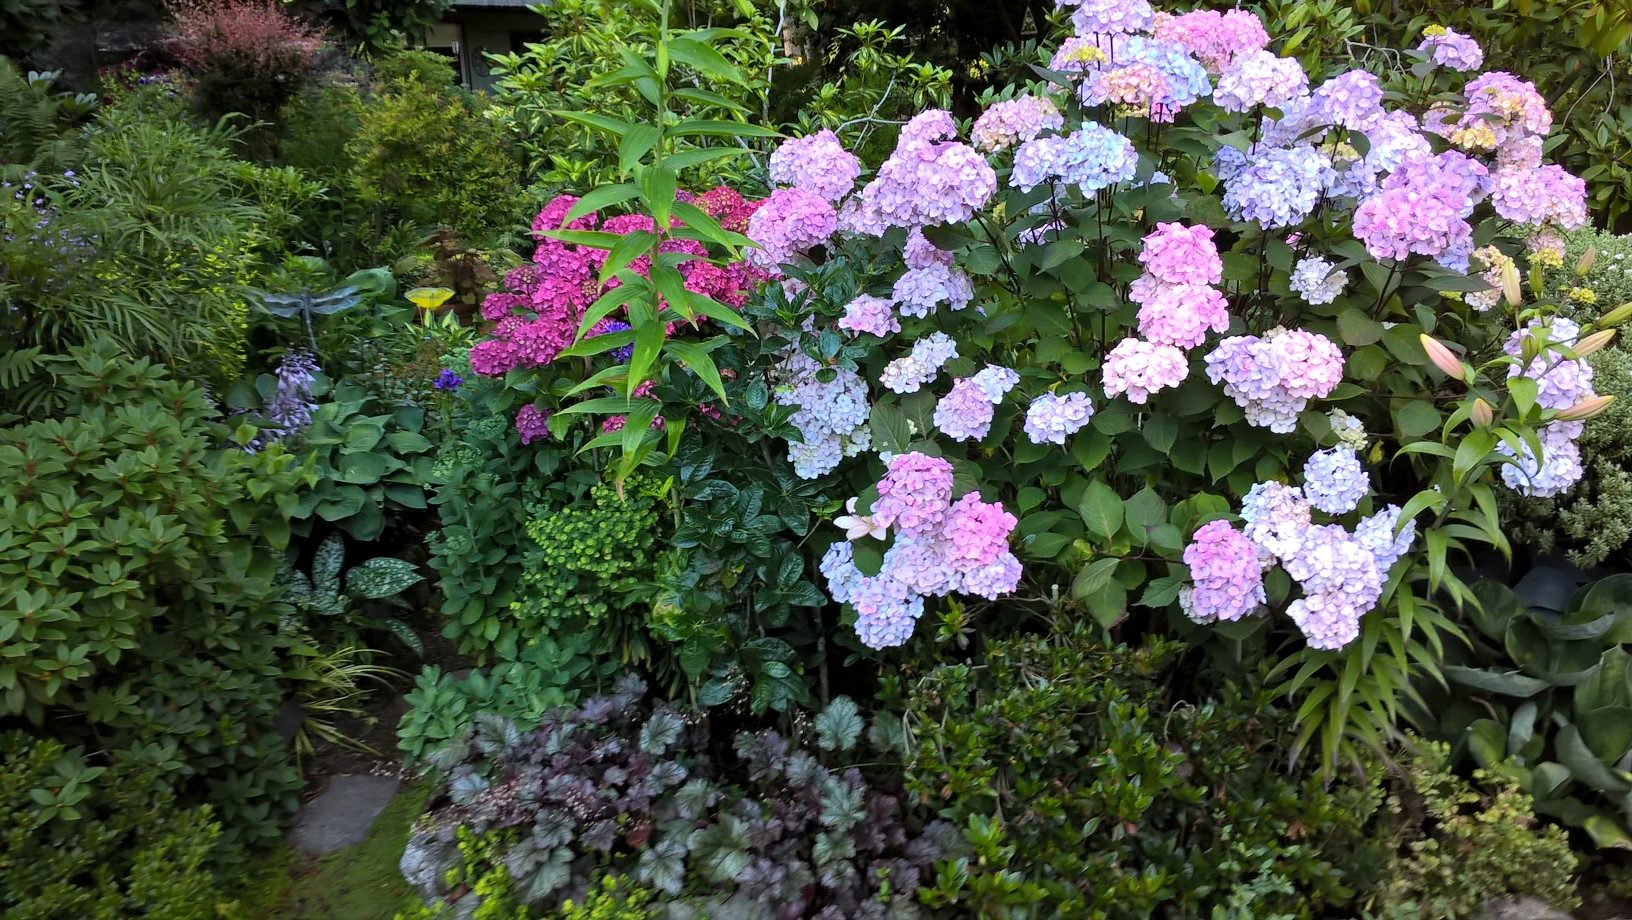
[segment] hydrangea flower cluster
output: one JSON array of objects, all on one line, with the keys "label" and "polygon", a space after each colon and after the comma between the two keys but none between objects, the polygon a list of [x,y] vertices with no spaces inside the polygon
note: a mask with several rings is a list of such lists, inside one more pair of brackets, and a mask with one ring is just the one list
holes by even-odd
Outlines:
[{"label": "hydrangea flower cluster", "polygon": [[902,128],[895,151],[880,167],[876,177],[864,187],[858,199],[851,199],[846,217],[849,230],[877,235],[890,227],[917,227],[966,221],[989,200],[996,189],[996,173],[981,155],[970,146],[950,140],[957,132],[949,112],[931,109],[914,117]]},{"label": "hydrangea flower cluster", "polygon": [[855,333],[865,333],[881,337],[900,332],[900,325],[891,301],[883,298],[863,294],[858,296],[846,306],[845,314],[837,323],[838,328]]},{"label": "hydrangea flower cluster", "polygon": [[867,577],[855,566],[853,545],[842,541],[830,548],[819,567],[835,600],[850,604],[857,612],[856,632],[862,643],[876,649],[904,644],[924,608],[924,598],[960,592],[993,599],[1016,589],[1023,567],[1007,545],[1017,520],[998,503],[985,503],[978,493],[969,493],[952,502],[952,466],[945,460],[914,452],[892,457],[885,476],[878,484],[879,499],[873,503],[871,520],[876,527],[893,527],[897,533],[877,575]]},{"label": "hydrangea flower cluster", "polygon": [[[1242,500],[1240,515],[1246,523],[1240,535],[1254,547],[1256,563],[1261,572],[1279,564],[1304,592],[1286,611],[1314,649],[1340,649],[1359,636],[1361,618],[1379,602],[1387,571],[1408,552],[1415,539],[1415,522],[1400,523],[1401,508],[1391,504],[1362,519],[1352,533],[1338,523],[1314,523],[1313,511],[1339,515],[1354,510],[1369,490],[1364,472],[1350,447],[1343,446],[1315,453],[1307,462],[1303,489],[1272,481],[1256,484]],[[1196,587],[1217,587],[1211,568],[1197,574],[1186,550]],[[1204,623],[1220,618],[1213,607],[1191,614]],[[1243,583],[1243,575],[1231,568],[1232,587]]]},{"label": "hydrangea flower cluster", "polygon": [[1066,439],[1088,424],[1094,412],[1090,397],[1085,393],[1078,392],[1061,395],[1050,392],[1036,397],[1028,407],[1024,427],[1025,432],[1033,444],[1051,443],[1064,446]]},{"label": "hydrangea flower cluster", "polygon": [[1210,229],[1204,226],[1187,227],[1178,223],[1160,223],[1144,240],[1139,260],[1146,270],[1131,286],[1129,298],[1142,306],[1138,314],[1138,328],[1144,339],[1155,344],[1187,349],[1201,344],[1209,331],[1225,332],[1229,324],[1228,305],[1222,293],[1210,287],[1222,279],[1223,266]]},{"label": "hydrangea flower cluster", "polygon": [[1153,19],[1153,34],[1156,39],[1175,42],[1186,49],[1212,74],[1222,74],[1232,66],[1238,56],[1266,49],[1271,39],[1256,15],[1247,10],[1233,9],[1228,11],[1200,10],[1178,15],[1159,13]]},{"label": "hydrangea flower cluster", "polygon": [[538,439],[548,438],[549,434],[547,425],[548,419],[548,414],[532,404],[522,406],[518,411],[515,420],[515,428],[523,445],[527,445]]},{"label": "hydrangea flower cluster", "polygon": [[800,351],[794,350],[776,367],[775,376],[778,382],[774,398],[778,404],[798,408],[789,421],[801,432],[802,441],[788,443],[789,458],[800,478],[812,479],[830,472],[837,467],[843,457],[855,456],[871,447],[871,430],[868,424],[871,413],[867,383],[852,370],[831,367],[832,380],[821,381],[822,364]]},{"label": "hydrangea flower cluster", "polygon": [[1328,79],[1315,89],[1310,98],[1309,107],[1311,114],[1319,118],[1321,123],[1355,129],[1365,129],[1383,114],[1382,103],[1384,92],[1379,79],[1369,72],[1355,69]]},{"label": "hydrangea flower cluster", "polygon": [[845,149],[831,130],[823,130],[807,137],[791,139],[778,146],[768,161],[769,178],[774,183],[803,190],[830,202],[839,202],[852,192],[861,172],[860,160]]},{"label": "hydrangea flower cluster", "polygon": [[775,272],[780,265],[793,261],[796,256],[826,242],[837,229],[838,216],[831,203],[821,195],[797,186],[774,190],[750,219],[747,234],[758,246],[747,251],[747,259],[758,268]]},{"label": "hydrangea flower cluster", "polygon": [[1112,397],[1125,394],[1130,402],[1143,405],[1152,393],[1180,384],[1187,376],[1189,368],[1184,351],[1172,345],[1158,344],[1131,337],[1122,340],[1106,355],[1103,365],[1103,384],[1106,395]]},{"label": "hydrangea flower cluster", "polygon": [[1256,145],[1246,153],[1229,146],[1221,148],[1215,161],[1215,169],[1225,184],[1224,207],[1231,219],[1254,222],[1267,229],[1279,229],[1300,223],[1312,213],[1322,194],[1334,177],[1331,158],[1313,146],[1271,147]]},{"label": "hydrangea flower cluster", "polygon": [[1290,288],[1310,305],[1324,305],[1332,302],[1341,295],[1348,282],[1347,272],[1338,269],[1333,261],[1318,256],[1308,256],[1298,261],[1290,277]]},{"label": "hydrangea flower cluster", "polygon": [[995,409],[1010,389],[1018,384],[1019,378],[1016,371],[988,364],[984,369],[972,377],[955,380],[951,391],[938,402],[934,415],[934,424],[944,434],[955,441],[984,439],[989,431]]},{"label": "hydrangea flower cluster", "polygon": [[1483,65],[1484,54],[1477,42],[1470,37],[1441,26],[1434,25],[1423,29],[1423,38],[1418,46],[1418,50],[1428,53],[1435,64],[1460,72],[1473,72]]},{"label": "hydrangea flower cluster", "polygon": [[[494,324],[469,353],[473,371],[484,376],[501,376],[512,370],[547,365],[574,340],[584,309],[605,291],[597,285],[597,276],[608,252],[552,239],[543,234],[559,229],[578,198],[559,195],[544,205],[531,226],[539,241],[531,261],[511,271],[505,279],[506,290],[488,295],[481,305],[482,318]],[[706,261],[702,245],[692,240],[670,240],[662,244],[661,251],[696,256],[679,265],[687,290],[733,306],[740,306],[767,275],[744,262],[720,266]],[[700,195],[680,194],[731,231],[742,232],[757,206],[723,185]],[[654,229],[650,217],[625,214],[602,221],[595,212],[574,219],[565,229],[597,230],[618,235]],[[644,276],[650,268],[645,256],[633,261],[625,270]],[[621,283],[615,278],[608,282],[609,289]]]},{"label": "hydrangea flower cluster", "polygon": [[1054,130],[1063,126],[1063,118],[1054,103],[1045,96],[1023,95],[1013,99],[996,102],[986,109],[977,119],[970,130],[975,148],[988,153],[1000,152],[1017,143],[1031,140],[1045,130]]},{"label": "hydrangea flower cluster", "polygon": [[1073,27],[1079,35],[1101,34],[1114,35],[1144,31],[1150,27],[1154,18],[1154,12],[1147,0],[1067,0],[1057,5],[1074,7],[1072,14]]},{"label": "hydrangea flower cluster", "polygon": [[1224,110],[1230,112],[1245,112],[1257,106],[1278,107],[1307,92],[1308,78],[1297,59],[1280,57],[1266,50],[1254,50],[1235,55],[1218,80],[1212,98]]},{"label": "hydrangea flower cluster", "polygon": [[1182,611],[1197,623],[1238,620],[1255,610],[1267,600],[1257,548],[1252,541],[1226,521],[1214,520],[1197,529],[1183,556],[1193,583],[1181,588],[1179,599]]},{"label": "hydrangea flower cluster", "polygon": [[1337,346],[1321,334],[1295,329],[1276,329],[1262,338],[1250,335],[1227,338],[1205,358],[1208,376],[1244,410],[1248,423],[1279,433],[1289,433],[1295,428],[1297,417],[1311,399],[1324,398],[1341,382],[1344,360]]},{"label": "hydrangea flower cluster", "polygon": [[1369,479],[1353,448],[1339,446],[1315,452],[1307,460],[1304,467],[1304,495],[1311,507],[1330,514],[1339,515],[1354,510],[1370,490]]},{"label": "hydrangea flower cluster", "polygon": [[1051,180],[1078,187],[1086,196],[1114,184],[1133,179],[1137,165],[1137,154],[1129,140],[1095,122],[1084,122],[1079,129],[1065,136],[1040,137],[1022,144],[1017,151],[1009,183],[1025,191]]},{"label": "hydrangea flower cluster", "polygon": [[920,318],[933,314],[944,301],[953,311],[966,307],[973,298],[973,285],[965,272],[937,261],[918,267],[910,267],[896,281],[892,293],[895,304],[903,316]]},{"label": "hydrangea flower cluster", "polygon": [[909,355],[894,360],[886,366],[880,376],[880,382],[885,388],[897,393],[912,393],[933,380],[947,362],[957,357],[957,345],[946,333],[936,332],[916,341]]},{"label": "hydrangea flower cluster", "polygon": [[[1527,338],[1539,349],[1526,367],[1514,362],[1508,369],[1509,378],[1523,376],[1537,382],[1536,404],[1545,409],[1564,410],[1594,396],[1592,367],[1583,359],[1566,357],[1555,347],[1572,345],[1580,335],[1579,325],[1563,317],[1533,320],[1526,328],[1513,333],[1504,344],[1504,352],[1521,361]],[[1502,466],[1501,474],[1504,484],[1521,495],[1548,498],[1568,492],[1584,475],[1578,440],[1586,427],[1581,421],[1553,421],[1539,429],[1540,456],[1526,443],[1518,453],[1504,441],[1496,450],[1516,462]]]}]

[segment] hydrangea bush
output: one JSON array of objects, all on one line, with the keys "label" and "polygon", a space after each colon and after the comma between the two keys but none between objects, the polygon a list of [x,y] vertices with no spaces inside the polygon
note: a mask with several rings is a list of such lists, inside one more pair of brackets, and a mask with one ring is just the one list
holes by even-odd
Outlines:
[{"label": "hydrangea bush", "polygon": [[[606,123],[626,140],[630,181],[549,205],[535,223],[540,253],[484,311],[498,323],[471,362],[533,400],[517,426],[524,441],[544,436],[621,453],[617,477],[673,456],[688,423],[733,424],[726,411],[754,389],[788,410],[786,460],[845,506],[818,567],[860,645],[878,649],[905,644],[932,613],[944,637],[1033,615],[1086,614],[1111,629],[1130,616],[1166,618],[1173,630],[1281,651],[1280,689],[1299,698],[1300,744],[1318,740],[1325,765],[1382,742],[1414,674],[1437,674],[1441,645],[1461,632],[1456,611],[1473,597],[1452,569],[1481,545],[1507,552],[1495,490],[1554,495],[1580,477],[1580,422],[1603,409],[1586,357],[1607,344],[1615,317],[1574,323],[1523,277],[1559,260],[1563,233],[1586,222],[1582,183],[1542,158],[1552,116],[1532,85],[1507,72],[1478,73],[1478,47],[1438,30],[1385,71],[1341,73],[1313,86],[1249,11],[1160,13],[1145,2],[1067,4],[1074,33],[1040,59],[1035,81],[988,94],[986,110],[967,127],[940,109],[913,116],[882,163],[864,163],[829,132],[786,141],[769,156],[770,193],[753,203],[722,189],[696,198],[677,192],[664,129]],[[786,343],[744,367],[715,364],[749,338]],[[682,122],[673,131],[752,135],[747,124]],[[608,216],[635,200],[647,213]],[[632,67],[624,79],[660,81]]]}]

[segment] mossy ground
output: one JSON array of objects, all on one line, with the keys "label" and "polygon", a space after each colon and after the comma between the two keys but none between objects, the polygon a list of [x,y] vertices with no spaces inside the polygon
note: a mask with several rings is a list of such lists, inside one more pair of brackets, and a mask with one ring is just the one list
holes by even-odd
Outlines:
[{"label": "mossy ground", "polygon": [[366,841],[321,858],[307,857],[286,846],[266,856],[242,896],[243,915],[256,920],[389,920],[413,900],[411,890],[397,869],[413,820],[422,813],[431,786],[422,783],[404,787],[376,820]]}]

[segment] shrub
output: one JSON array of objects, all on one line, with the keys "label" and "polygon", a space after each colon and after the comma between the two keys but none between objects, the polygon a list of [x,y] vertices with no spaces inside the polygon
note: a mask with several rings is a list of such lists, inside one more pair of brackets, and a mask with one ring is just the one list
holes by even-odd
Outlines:
[{"label": "shrub", "polygon": [[274,116],[299,89],[312,70],[324,45],[321,33],[298,20],[278,0],[169,0],[167,5],[174,20],[175,36],[170,51],[198,80],[194,95],[203,115],[212,120],[236,111],[257,120]]},{"label": "shrub", "polygon": [[[937,613],[943,636],[1010,629],[1034,617],[1095,620],[1108,630],[1140,631],[1149,617],[1206,642],[1196,626],[1277,654],[1276,689],[1299,700],[1297,753],[1315,743],[1324,769],[1385,747],[1415,674],[1432,676],[1472,594],[1453,568],[1484,544],[1508,553],[1494,489],[1556,495],[1579,478],[1578,422],[1604,407],[1571,343],[1600,329],[1570,322],[1566,308],[1524,283],[1517,263],[1556,264],[1559,231],[1586,223],[1582,183],[1537,157],[1550,116],[1533,86],[1501,72],[1464,81],[1457,69],[1425,63],[1463,49],[1436,35],[1382,78],[1352,70],[1311,88],[1298,61],[1273,54],[1261,23],[1247,11],[1171,16],[1088,3],[1072,15],[1081,28],[1028,85],[1005,88],[961,140],[951,113],[930,109],[901,128],[894,153],[858,188],[864,166],[831,134],[788,140],[768,160],[775,192],[747,211],[748,264],[784,278],[741,309],[687,282],[730,265],[745,241],[675,190],[692,124],[674,124],[663,93],[641,122],[583,119],[630,143],[619,163],[623,181],[540,213],[533,302],[500,302],[492,338],[471,350],[475,370],[504,379],[563,444],[617,453],[614,477],[674,461],[686,429],[715,423],[704,406],[674,398],[703,384],[724,401],[731,395],[718,359],[742,330],[787,344],[736,376],[795,408],[787,455],[796,472],[850,507],[819,567],[855,636],[840,639],[851,650],[904,645],[925,613]],[[717,35],[668,35],[691,58]],[[708,128],[743,142],[763,130],[730,124]],[[596,328],[621,312],[631,330]],[[606,82],[641,84],[634,67]]]},{"label": "shrub", "polygon": [[291,457],[277,449],[254,454],[220,446],[229,436],[196,384],[179,382],[146,359],[131,359],[101,339],[52,361],[50,369],[70,408],[65,415],[0,429],[0,464],[13,473],[0,482],[0,627],[10,653],[0,668],[0,716],[22,721],[40,738],[90,746],[107,765],[155,773],[158,787],[189,803],[206,798],[215,805],[230,838],[251,844],[272,841],[300,786],[271,723],[282,696],[280,683],[291,642],[279,629],[283,607],[275,579],[297,475]]},{"label": "shrub", "polygon": [[221,829],[208,807],[179,808],[157,779],[153,766],[127,761],[95,767],[82,751],[15,732],[0,735],[0,906],[0,915],[10,918],[74,917],[89,920],[121,920],[132,917],[163,917],[172,920],[214,920],[240,916],[226,890],[211,873],[211,866],[220,861]]},{"label": "shrub", "polygon": [[[409,52],[381,65],[382,77],[371,102],[360,112],[358,133],[347,146],[347,154],[355,163],[357,190],[360,200],[373,211],[374,235],[380,239],[396,225],[407,224],[415,239],[439,227],[450,227],[464,239],[486,243],[506,232],[516,219],[520,169],[487,101],[454,87],[447,64],[426,52]],[[402,253],[376,250],[390,261]]]},{"label": "shrub", "polygon": [[[627,873],[668,899],[714,916],[808,915],[828,919],[912,915],[914,892],[953,835],[943,823],[921,826],[903,811],[899,798],[870,787],[857,768],[839,769],[773,732],[739,733],[734,745],[741,788],[725,785],[706,749],[706,724],[664,703],[647,710],[642,701],[646,685],[629,676],[608,696],[589,700],[576,709],[550,712],[536,729],[524,731],[501,719],[479,719],[468,754],[449,777],[449,804],[419,822],[402,861],[405,876],[428,896],[457,898],[499,869],[516,885],[512,896],[525,903],[549,905],[582,895],[606,869]],[[853,703],[834,701],[844,710],[818,742],[823,752],[854,748],[863,727]]]},{"label": "shrub", "polygon": [[1021,638],[989,644],[980,666],[942,665],[909,687],[907,724],[924,727],[909,736],[905,775],[908,792],[963,830],[974,853],[938,873],[929,901],[979,916],[1211,916],[1303,916],[1349,904],[1367,862],[1380,861],[1364,829],[1379,800],[1376,790],[1342,784],[1328,790],[1312,775],[1283,775],[1284,740],[1274,733],[1279,716],[1268,693],[1253,689],[1194,706],[1172,702],[1163,693],[1179,646],[1161,641],[1142,648],[1105,647],[1087,627],[1052,638]]},{"label": "shrub", "polygon": [[1378,918],[1473,917],[1496,895],[1533,896],[1558,909],[1573,909],[1578,903],[1574,875],[1578,861],[1563,830],[1556,826],[1537,827],[1529,798],[1498,773],[1475,771],[1475,787],[1451,772],[1446,745],[1420,742],[1405,750],[1406,756],[1394,767],[1394,792],[1387,801],[1393,855],[1371,903]]}]

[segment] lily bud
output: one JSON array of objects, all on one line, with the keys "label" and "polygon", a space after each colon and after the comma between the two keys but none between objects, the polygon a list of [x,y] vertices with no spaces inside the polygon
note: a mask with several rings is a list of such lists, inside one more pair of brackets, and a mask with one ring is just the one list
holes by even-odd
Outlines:
[{"label": "lily bud", "polygon": [[1422,346],[1430,359],[1442,372],[1451,377],[1460,380],[1464,378],[1464,368],[1459,358],[1445,345],[1424,332],[1419,337]]},{"label": "lily bud", "polygon": [[1585,251],[1580,257],[1575,267],[1575,274],[1578,276],[1585,276],[1591,269],[1596,261],[1597,251],[1594,246]]},{"label": "lily bud", "polygon": [[1586,357],[1601,350],[1609,344],[1616,334],[1616,329],[1604,329],[1581,338],[1574,346],[1574,352],[1579,357]]},{"label": "lily bud", "polygon": [[1503,266],[1501,279],[1503,295],[1510,306],[1518,307],[1522,303],[1522,295],[1521,280],[1516,264],[1509,262]]},{"label": "lily bud", "polygon": [[1604,314],[1595,325],[1602,327],[1608,327],[1617,325],[1632,317],[1632,301],[1621,305]]},{"label": "lily bud", "polygon": [[1568,421],[1577,421],[1589,419],[1603,413],[1614,402],[1614,396],[1605,394],[1587,398],[1561,411],[1555,416],[1555,420]]},{"label": "lily bud", "polygon": [[1475,426],[1482,428],[1490,426],[1494,419],[1493,407],[1482,398],[1476,398],[1471,409],[1471,419]]}]

